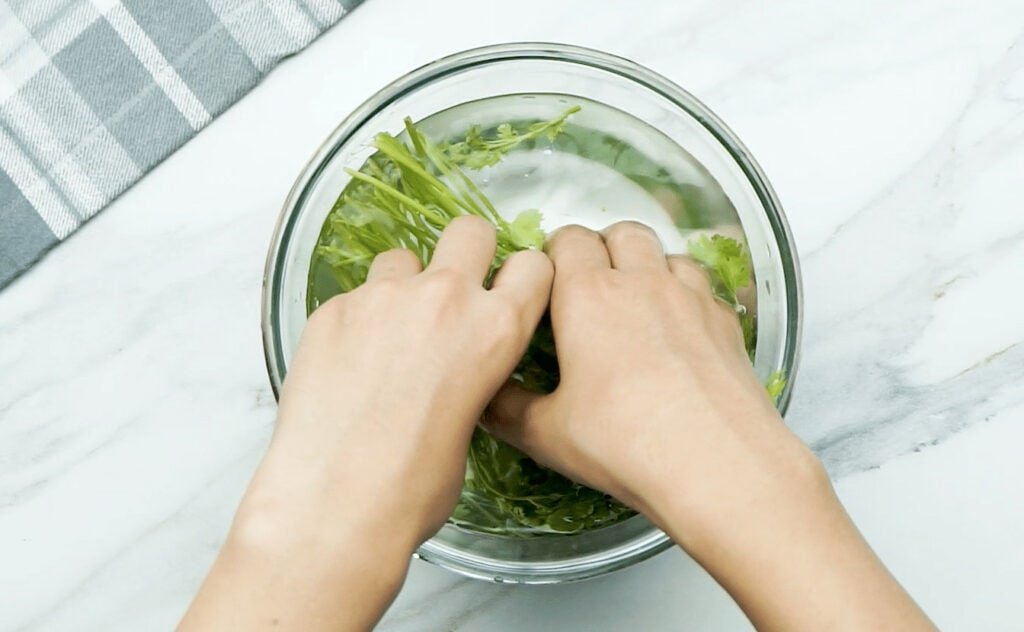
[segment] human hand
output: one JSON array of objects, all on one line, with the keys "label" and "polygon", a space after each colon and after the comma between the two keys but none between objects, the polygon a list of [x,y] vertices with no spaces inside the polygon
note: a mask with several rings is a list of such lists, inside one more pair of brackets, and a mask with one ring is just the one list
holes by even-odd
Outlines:
[{"label": "human hand", "polygon": [[[428,269],[421,272],[419,261],[409,250],[393,250],[375,258],[366,283],[352,292],[335,297],[316,310],[309,321],[281,393],[279,423],[258,484],[274,487],[276,478],[286,484],[289,498],[305,490],[320,496],[314,504],[332,506],[332,496],[373,499],[372,513],[379,529],[412,528],[399,536],[417,544],[441,527],[454,508],[463,479],[468,440],[484,408],[514,369],[547,305],[553,271],[544,253],[527,251],[514,254],[502,266],[489,290],[482,287],[495,253],[495,229],[490,223],[474,217],[457,218],[443,233]],[[353,506],[334,506],[339,522],[352,521]]]},{"label": "human hand", "polygon": [[219,558],[183,621],[181,630],[238,629],[364,630],[372,626],[398,590],[414,549],[442,525],[454,508],[463,480],[469,439],[484,408],[513,371],[547,305],[553,271],[549,259],[541,252],[520,251],[507,259],[488,290],[482,286],[495,254],[495,228],[484,220],[469,216],[455,219],[442,234],[426,271],[410,251],[394,250],[375,258],[364,286],[324,303],[308,320],[281,394],[278,423],[271,444],[245,495]]},{"label": "human hand", "polygon": [[576,480],[605,491],[647,515],[708,570],[737,601],[758,629],[932,630],[933,626],[878,560],[843,510],[819,461],[784,424],[752,370],[735,312],[713,298],[709,280],[702,269],[685,257],[666,257],[657,236],[643,225],[620,222],[600,235],[577,226],[561,230],[550,239],[547,247],[555,267],[550,310],[562,382],[551,395],[537,395],[509,385],[497,397],[486,414],[485,428],[538,460]]},{"label": "human hand", "polygon": [[[489,410],[485,428],[574,479],[607,492],[659,521],[668,503],[698,507],[707,514],[736,496],[730,490],[796,464],[812,470],[816,462],[806,448],[786,429],[752,369],[735,312],[714,298],[706,272],[683,255],[666,258],[656,234],[639,224],[624,221],[599,234],[579,227],[566,227],[551,238],[547,247],[556,269],[550,309],[561,373],[560,385],[552,395],[536,395],[513,386],[503,390]],[[687,524],[713,519],[714,515],[687,515]]]}]

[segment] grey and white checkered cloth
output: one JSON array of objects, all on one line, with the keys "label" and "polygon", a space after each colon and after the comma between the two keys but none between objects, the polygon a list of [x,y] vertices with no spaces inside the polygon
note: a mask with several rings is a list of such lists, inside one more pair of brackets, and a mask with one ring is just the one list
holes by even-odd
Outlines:
[{"label": "grey and white checkered cloth", "polygon": [[0,0],[0,283],[3,287],[249,90],[281,59],[303,48],[362,0]]}]

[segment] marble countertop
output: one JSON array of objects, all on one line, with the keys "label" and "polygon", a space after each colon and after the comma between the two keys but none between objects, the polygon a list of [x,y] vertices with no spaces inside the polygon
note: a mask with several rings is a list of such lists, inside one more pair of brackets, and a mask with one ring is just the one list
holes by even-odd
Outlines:
[{"label": "marble countertop", "polygon": [[[517,0],[371,0],[267,80],[0,296],[0,630],[170,630],[188,602],[222,540],[234,507],[271,431],[276,408],[263,365],[259,326],[259,296],[264,256],[276,216],[293,179],[319,143],[347,113],[391,78],[442,55],[481,44],[520,40],[565,41],[624,55],[668,76],[701,98],[743,138],[778,190],[802,256],[807,297],[803,361],[788,421],[827,462],[850,512],[893,571],[944,629],[1020,630],[1019,592],[1024,584],[1024,458],[1024,302],[1020,290],[1024,254],[1024,9],[1019,0],[810,2]],[[744,617],[702,570],[676,550],[629,569],[585,583],[546,587],[500,586],[462,579],[418,560],[381,630],[604,630],[749,629]]]}]

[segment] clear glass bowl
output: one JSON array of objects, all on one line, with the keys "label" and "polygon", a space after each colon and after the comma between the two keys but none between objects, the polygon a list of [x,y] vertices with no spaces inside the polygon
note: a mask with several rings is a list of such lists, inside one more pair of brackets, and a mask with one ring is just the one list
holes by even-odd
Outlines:
[{"label": "clear glass bowl", "polygon": [[[385,87],[344,120],[316,152],[289,193],[272,240],[265,270],[262,321],[266,363],[275,395],[279,390],[306,319],[306,293],[311,254],[325,217],[349,179],[343,167],[359,168],[373,152],[372,137],[380,131],[400,133],[404,116],[417,121],[457,105],[499,95],[555,93],[573,95],[615,107],[656,128],[697,159],[722,188],[735,209],[751,252],[756,281],[758,337],[754,366],[761,379],[780,369],[789,379],[778,405],[785,412],[795,376],[801,325],[801,290],[798,264],[790,233],[777,198],[762,171],[736,136],[703,104],[670,81],[628,60],[592,50],[565,45],[526,43],[483,47],[447,57],[412,72]],[[638,515],[609,527],[574,535],[508,537],[471,532],[448,525],[418,549],[418,557],[467,576],[499,582],[554,583],[590,578],[640,561],[672,546],[668,536]]]}]

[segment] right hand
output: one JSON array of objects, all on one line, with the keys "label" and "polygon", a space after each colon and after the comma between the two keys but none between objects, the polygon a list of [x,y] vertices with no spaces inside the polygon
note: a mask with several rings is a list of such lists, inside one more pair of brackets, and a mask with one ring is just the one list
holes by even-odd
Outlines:
[{"label": "right hand", "polygon": [[666,257],[655,234],[639,224],[619,223],[601,235],[575,226],[561,230],[548,243],[555,270],[550,309],[562,382],[551,395],[535,395],[507,385],[493,402],[485,427],[541,462],[580,482],[605,491],[642,512],[692,555],[736,600],[758,630],[934,630],[934,626],[878,560],[842,508],[819,461],[784,424],[750,366],[735,313],[714,299],[705,272],[685,257]]},{"label": "right hand", "polygon": [[816,458],[784,425],[750,363],[735,312],[714,298],[707,274],[694,261],[682,256],[666,257],[657,236],[643,225],[624,221],[599,234],[575,225],[561,229],[548,242],[548,252],[556,268],[550,310],[561,374],[560,386],[550,395],[532,394],[514,385],[506,386],[491,405],[483,426],[494,435],[522,449],[537,461],[587,485],[606,492],[647,515],[681,542],[700,535],[687,527],[681,534],[671,523],[714,529],[771,497],[751,498],[748,493],[777,481],[786,486],[796,477],[815,486],[827,480]]}]

